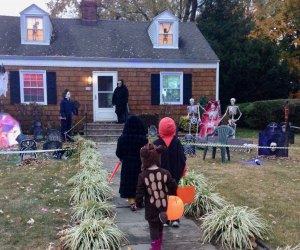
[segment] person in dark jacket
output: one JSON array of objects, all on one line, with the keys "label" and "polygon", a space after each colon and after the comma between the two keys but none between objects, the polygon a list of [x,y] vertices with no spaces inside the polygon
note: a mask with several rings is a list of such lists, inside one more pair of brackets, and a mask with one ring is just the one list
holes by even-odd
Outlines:
[{"label": "person in dark jacket", "polygon": [[169,171],[166,170],[159,167],[160,165],[160,154],[165,150],[165,146],[158,146],[158,147],[153,144],[149,143],[140,150],[140,154],[142,163],[143,171],[139,174],[137,187],[136,196],[137,207],[142,207],[144,201],[145,205],[145,218],[148,222],[150,230],[151,246],[151,250],[161,250],[162,241],[163,235],[163,224],[161,220],[161,213],[166,213],[167,209],[167,196],[176,194],[177,185],[175,181],[172,177]]},{"label": "person in dark jacket", "polygon": [[[176,135],[176,125],[173,119],[169,117],[165,117],[160,121],[159,126],[159,138],[152,143],[156,145],[161,145],[167,147],[167,150],[162,153],[161,158],[161,167],[169,171],[174,179],[175,179],[177,184],[178,184],[184,173],[186,162],[186,158],[183,147],[180,141]],[[170,223],[174,227],[179,227],[179,219]]]},{"label": "person in dark jacket", "polygon": [[120,80],[118,80],[116,89],[114,91],[112,99],[112,103],[115,107],[115,113],[117,114],[118,122],[118,123],[122,123],[126,122],[128,114],[128,90],[122,79]]},{"label": "person in dark jacket", "polygon": [[64,93],[63,91],[63,98],[61,102],[60,103],[60,110],[61,130],[61,135],[62,141],[68,140],[69,141],[73,141],[70,136],[70,132],[67,132],[71,129],[72,125],[72,116],[78,114],[78,111],[75,106],[73,101],[71,99],[71,94],[69,90],[68,89],[65,89]]},{"label": "person in dark jacket", "polygon": [[136,204],[135,199],[138,176],[141,171],[140,149],[148,142],[144,126],[141,120],[136,116],[131,116],[127,121],[124,126],[122,134],[119,138],[117,144],[116,155],[122,163],[120,184],[119,193],[122,198],[127,198],[132,211],[136,211]]}]

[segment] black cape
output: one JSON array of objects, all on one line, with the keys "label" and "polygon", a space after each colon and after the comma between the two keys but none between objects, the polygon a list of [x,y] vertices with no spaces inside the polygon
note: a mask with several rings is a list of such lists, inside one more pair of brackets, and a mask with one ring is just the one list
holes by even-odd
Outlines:
[{"label": "black cape", "polygon": [[[169,146],[166,150],[162,152],[161,157],[161,168],[168,170],[176,181],[178,183],[182,176],[183,172],[186,162],[186,156],[185,156],[183,147],[179,139],[175,136],[172,140]],[[152,143],[158,146],[158,145],[162,145],[166,147],[166,145],[163,139],[159,138]]]}]

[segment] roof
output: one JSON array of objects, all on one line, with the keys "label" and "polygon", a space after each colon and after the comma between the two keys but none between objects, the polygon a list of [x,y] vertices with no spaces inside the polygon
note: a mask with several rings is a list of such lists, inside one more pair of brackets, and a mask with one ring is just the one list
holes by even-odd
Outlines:
[{"label": "roof", "polygon": [[106,20],[100,20],[94,25],[83,25],[80,19],[65,19],[59,18],[51,19],[53,26],[53,37],[50,45],[29,45],[21,44],[20,25],[20,17],[0,16],[0,57],[23,56],[43,58],[44,57],[61,57],[65,59],[67,57],[79,59],[91,58],[98,59],[113,59],[118,60],[122,59],[129,60],[141,60],[150,61],[163,60],[175,62],[181,61],[183,62],[208,63],[219,62],[218,58],[202,34],[194,23],[179,23],[179,49],[158,49],[154,48],[148,35],[147,28],[151,22],[139,22],[119,20],[110,21]]}]

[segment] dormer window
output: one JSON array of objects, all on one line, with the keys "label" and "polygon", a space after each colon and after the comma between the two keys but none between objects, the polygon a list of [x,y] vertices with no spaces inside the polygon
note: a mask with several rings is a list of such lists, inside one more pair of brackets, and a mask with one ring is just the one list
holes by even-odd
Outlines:
[{"label": "dormer window", "polygon": [[44,39],[43,21],[43,19],[38,17],[28,17],[27,20],[27,40],[30,41],[43,41]]},{"label": "dormer window", "polygon": [[51,41],[52,31],[53,30],[49,15],[49,14],[34,4],[33,4],[27,8],[20,13],[21,38],[21,43],[24,44],[45,45],[49,45]]},{"label": "dormer window", "polygon": [[172,45],[173,43],[173,24],[171,23],[160,23],[159,26],[159,44],[167,44]]},{"label": "dormer window", "polygon": [[153,45],[153,48],[164,49],[178,49],[179,31],[179,22],[178,18],[173,15],[170,11],[167,10],[155,17],[149,26],[148,31],[149,36]]}]

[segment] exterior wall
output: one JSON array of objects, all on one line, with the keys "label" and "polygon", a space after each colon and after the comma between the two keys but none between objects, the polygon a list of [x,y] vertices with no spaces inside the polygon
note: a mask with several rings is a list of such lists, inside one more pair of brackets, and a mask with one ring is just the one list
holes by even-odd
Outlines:
[{"label": "exterior wall", "polygon": [[[158,113],[160,117],[169,116],[177,120],[182,115],[186,115],[186,105],[169,105],[151,106],[151,74],[158,74],[162,71],[174,71],[192,74],[192,85],[193,97],[197,100],[203,96],[207,96],[212,99],[215,99],[216,93],[216,69],[159,69],[103,68],[82,68],[42,67],[25,67],[5,66],[7,71],[17,71],[21,69],[40,70],[44,70],[56,72],[57,96],[57,105],[47,105],[43,107],[42,122],[44,128],[59,128],[59,105],[64,89],[68,88],[72,95],[72,99],[80,102],[80,106],[79,115],[73,119],[73,125],[84,116],[85,106],[87,107],[87,114],[89,123],[93,121],[93,92],[84,90],[87,83],[87,77],[92,75],[92,71],[118,71],[118,79],[123,79],[129,90],[129,100],[130,114]],[[8,82],[8,91],[6,97],[0,97],[0,102],[4,107],[4,111],[11,114],[20,121],[23,131],[31,132],[30,128],[33,124],[33,117],[32,112],[26,112],[21,110],[20,105],[10,104],[10,85]]]}]

